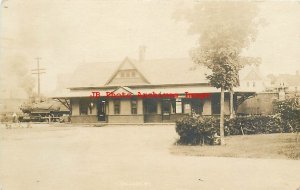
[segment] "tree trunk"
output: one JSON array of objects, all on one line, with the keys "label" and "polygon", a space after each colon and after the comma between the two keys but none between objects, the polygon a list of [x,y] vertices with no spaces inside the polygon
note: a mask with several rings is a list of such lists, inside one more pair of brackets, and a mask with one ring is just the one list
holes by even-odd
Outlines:
[{"label": "tree trunk", "polygon": [[224,130],[224,90],[225,89],[221,88],[220,108],[220,133],[221,145],[225,145]]},{"label": "tree trunk", "polygon": [[234,112],[234,102],[233,97],[234,93],[232,89],[230,91],[230,119],[233,118],[235,113]]}]

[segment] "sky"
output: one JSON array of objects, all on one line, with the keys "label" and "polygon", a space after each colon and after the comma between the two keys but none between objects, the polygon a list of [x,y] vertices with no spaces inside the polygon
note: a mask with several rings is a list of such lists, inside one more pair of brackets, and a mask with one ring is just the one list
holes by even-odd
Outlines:
[{"label": "sky", "polygon": [[[36,67],[36,57],[40,57],[41,67],[46,69],[46,73],[41,76],[41,91],[46,94],[56,88],[57,74],[72,73],[78,65],[88,62],[97,62],[112,61],[121,62],[126,56],[138,58],[138,49],[140,45],[146,45],[146,59],[169,58],[184,58],[189,57],[189,51],[196,46],[198,36],[189,34],[188,29],[189,25],[184,21],[176,21],[173,16],[175,11],[183,7],[191,7],[199,2],[194,0],[188,1],[176,0],[77,0],[6,0],[1,3],[0,22],[0,59],[1,69],[0,82],[0,88],[11,86],[17,86],[16,81],[23,72],[30,77],[30,70]],[[259,16],[265,19],[268,25],[259,29],[257,40],[249,49],[245,50],[245,54],[262,58],[261,70],[263,74],[275,73],[273,74],[286,73],[294,74],[300,67],[300,3],[295,1],[285,2],[259,2],[260,12]]]}]

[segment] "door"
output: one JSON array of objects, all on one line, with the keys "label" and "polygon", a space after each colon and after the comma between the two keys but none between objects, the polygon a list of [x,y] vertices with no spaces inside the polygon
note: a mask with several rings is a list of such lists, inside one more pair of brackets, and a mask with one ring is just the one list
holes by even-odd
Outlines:
[{"label": "door", "polygon": [[162,104],[162,119],[165,120],[170,120],[170,115],[171,107],[170,100],[168,99],[163,99]]},{"label": "door", "polygon": [[98,121],[106,121],[106,101],[104,100],[100,100],[98,103],[98,110],[97,108],[98,112],[97,114],[98,116]]}]

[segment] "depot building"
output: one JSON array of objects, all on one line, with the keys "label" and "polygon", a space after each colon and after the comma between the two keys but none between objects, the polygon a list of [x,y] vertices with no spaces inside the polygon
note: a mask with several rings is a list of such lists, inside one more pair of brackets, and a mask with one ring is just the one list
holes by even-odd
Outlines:
[{"label": "depot building", "polygon": [[[70,78],[68,88],[56,93],[53,98],[59,101],[71,110],[71,122],[76,123],[95,123],[99,122],[108,123],[150,123],[165,122],[169,123],[174,122],[179,118],[192,114],[205,115],[213,115],[218,116],[220,113],[220,89],[210,86],[205,76],[210,73],[205,67],[197,66],[196,68],[191,59],[168,59],[146,60],[144,58],[143,51],[141,51],[139,60],[132,59],[127,57],[123,60],[119,62],[105,62],[85,63],[78,67]],[[246,98],[253,95],[254,91],[235,89],[232,108],[236,110],[238,105]],[[225,91],[225,114],[230,115],[230,108],[229,93]]]}]

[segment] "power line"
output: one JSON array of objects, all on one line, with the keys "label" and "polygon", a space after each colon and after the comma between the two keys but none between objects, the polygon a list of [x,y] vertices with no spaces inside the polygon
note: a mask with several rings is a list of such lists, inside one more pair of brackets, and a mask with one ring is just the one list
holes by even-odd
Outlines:
[{"label": "power line", "polygon": [[36,58],[37,62],[37,69],[33,69],[30,71],[34,72],[31,74],[37,74],[38,80],[38,97],[40,97],[40,75],[46,73],[45,70],[47,69],[41,68],[40,67],[39,63],[41,59],[42,58],[38,57]]}]

